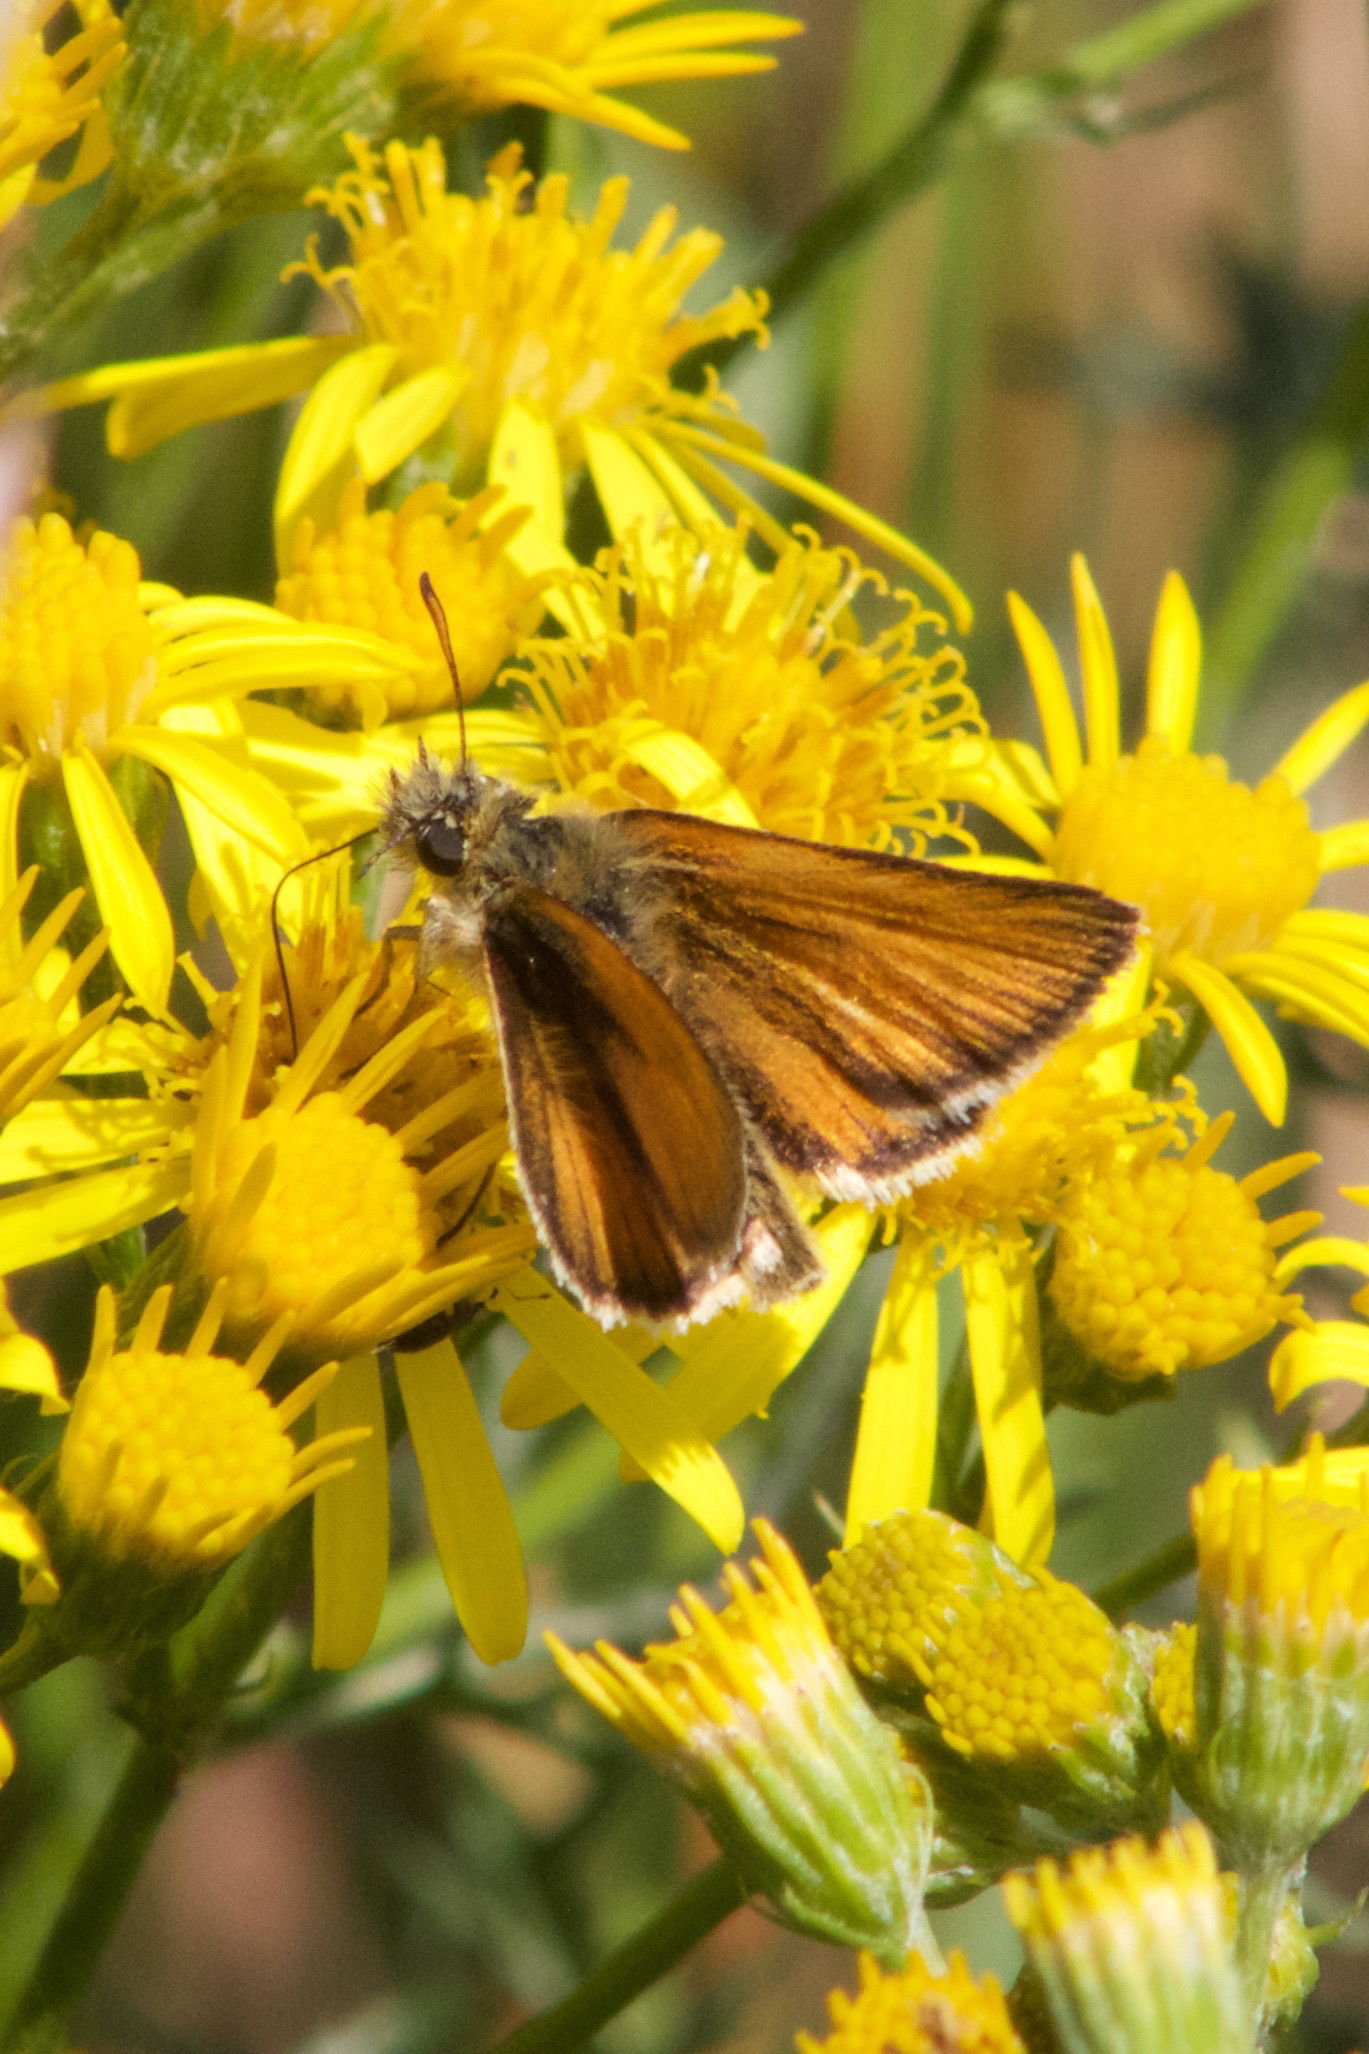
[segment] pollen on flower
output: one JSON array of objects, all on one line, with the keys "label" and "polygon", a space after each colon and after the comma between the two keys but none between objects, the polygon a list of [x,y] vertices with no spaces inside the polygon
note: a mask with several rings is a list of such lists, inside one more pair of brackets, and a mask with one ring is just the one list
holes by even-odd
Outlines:
[{"label": "pollen on flower", "polygon": [[1051,864],[1061,878],[1098,887],[1141,908],[1160,962],[1183,949],[1215,964],[1236,953],[1268,947],[1288,918],[1307,904],[1320,877],[1320,849],[1304,802],[1276,772],[1253,789],[1231,778],[1222,758],[1175,754],[1163,737],[1151,735],[1113,765],[1087,767],[1061,806]]},{"label": "pollen on flower", "polygon": [[1212,1167],[1209,1156],[1230,1125],[1229,1119],[1218,1122],[1188,1152],[1162,1153],[1144,1147],[1104,1172],[1071,1188],[1060,1212],[1050,1296],[1064,1323],[1084,1349],[1117,1377],[1138,1378],[1215,1364],[1242,1350],[1282,1319],[1299,1319],[1301,1300],[1277,1287],[1275,1249],[1280,1231],[1263,1220],[1254,1194],[1239,1180]]},{"label": "pollen on flower", "polygon": [[948,1627],[967,1605],[999,1594],[1013,1572],[981,1536],[938,1511],[897,1514],[870,1527],[854,1545],[831,1553],[829,1569],[816,1588],[815,1596],[837,1647],[857,1673],[878,1685],[904,1690],[929,1682],[937,1648]]},{"label": "pollen on flower", "polygon": [[883,1972],[868,1953],[860,1959],[860,1989],[853,1995],[834,1990],[827,2000],[834,2030],[820,2041],[805,2031],[796,2037],[797,2054],[947,2054],[1025,2054],[1024,2044],[1013,2025],[1001,1987],[991,1974],[974,1977],[961,1950],[952,1950],[944,1970],[934,1973],[919,1954],[912,1955],[901,1972]]},{"label": "pollen on flower", "polygon": [[1008,1764],[1038,1762],[1056,1748],[1069,1746],[1079,1730],[1100,1720],[1109,1708],[1109,1682],[1117,1663],[1116,1638],[1106,1617],[1077,1587],[1043,1573],[1031,1587],[1010,1590],[966,1611],[941,1638],[926,1704],[948,1744],[967,1757]]},{"label": "pollen on flower", "polygon": [[277,584],[277,605],[294,618],[357,627],[403,645],[425,660],[422,671],[396,674],[385,684],[323,681],[309,686],[305,696],[319,713],[373,727],[381,718],[402,719],[450,707],[453,689],[418,588],[420,575],[427,572],[446,611],[463,698],[472,699],[485,689],[520,637],[533,632],[543,614],[538,582],[518,571],[504,547],[526,515],[522,509],[499,515],[497,489],[482,492],[462,506],[438,482],[419,487],[395,510],[366,511],[364,482],[354,479],[343,492],[332,527],[321,533],[307,517],[298,524],[291,539],[289,572]]},{"label": "pollen on flower", "polygon": [[[849,609],[863,587],[884,593],[883,582],[845,550],[824,548],[808,533],[790,540],[764,575],[747,558],[748,526],[676,530],[664,559],[633,536],[604,554],[596,571],[585,572],[577,599],[592,625],[586,639],[547,640],[521,652],[531,696],[544,725],[546,749],[559,784],[600,806],[707,807],[729,786],[744,798],[756,823],[771,831],[847,845],[885,847],[901,829],[920,839],[949,825],[941,799],[953,757],[983,746],[983,726],[958,650],[945,640],[945,622],[908,592],[896,594],[897,618],[864,640]],[[666,730],[699,746],[677,766],[662,736]]]},{"label": "pollen on flower", "polygon": [[223,1295],[213,1302],[186,1350],[164,1352],[158,1344],[171,1293],[165,1289],[155,1295],[129,1348],[113,1347],[113,1300],[104,1294],[92,1356],[60,1447],[57,1486],[64,1519],[76,1540],[94,1545],[105,1560],[137,1562],[161,1574],[215,1567],[239,1551],[256,1532],[324,1478],[320,1465],[344,1443],[326,1437],[301,1454],[287,1430],[331,1372],[310,1379],[284,1406],[274,1406],[259,1384],[275,1350],[270,1340],[246,1364],[212,1352]]},{"label": "pollen on flower", "polygon": [[133,719],[157,680],[157,635],[139,601],[140,560],[130,543],[98,530],[82,545],[63,517],[49,511],[36,522],[24,516],[12,524],[0,585],[0,738],[26,755],[39,775],[56,773],[61,753],[79,737],[98,752],[114,729]]},{"label": "pollen on flower", "polygon": [[[568,213],[568,180],[558,173],[535,184],[511,147],[489,166],[486,195],[478,199],[447,191],[444,155],[435,140],[414,151],[394,141],[380,158],[366,143],[352,142],[357,169],[313,197],[340,221],[351,241],[351,263],[326,271],[312,249],[304,267],[361,322],[369,338],[394,345],[403,375],[444,368],[454,375],[453,409],[445,427],[457,485],[480,478],[497,424],[509,400],[532,402],[553,426],[567,462],[583,460],[578,428],[586,414],[617,424],[668,401],[670,366],[705,340],[761,332],[762,301],[739,288],[703,314],[682,313],[681,300],[722,250],[720,237],[698,228],[672,242],[674,210],[661,210],[632,249],[609,247],[629,195],[625,178],[608,180],[588,220]],[[701,402],[676,394],[670,404],[697,411]]]}]

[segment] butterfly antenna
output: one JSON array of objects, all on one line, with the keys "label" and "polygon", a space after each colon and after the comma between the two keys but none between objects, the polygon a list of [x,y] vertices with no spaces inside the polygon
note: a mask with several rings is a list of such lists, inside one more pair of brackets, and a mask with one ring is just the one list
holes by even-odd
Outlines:
[{"label": "butterfly antenna", "polygon": [[317,852],[289,867],[282,874],[272,894],[270,914],[273,944],[289,1028],[292,1062],[298,1058],[299,1042],[296,1016],[285,963],[279,916],[279,900],[285,884],[294,876],[311,865],[352,849],[367,838],[373,830],[368,829],[337,846]]},{"label": "butterfly antenna", "polygon": [[420,575],[419,586],[421,595],[433,622],[452,683],[459,723],[461,767],[465,769],[468,756],[463,701],[458,671],[453,652],[446,614],[426,570]]}]

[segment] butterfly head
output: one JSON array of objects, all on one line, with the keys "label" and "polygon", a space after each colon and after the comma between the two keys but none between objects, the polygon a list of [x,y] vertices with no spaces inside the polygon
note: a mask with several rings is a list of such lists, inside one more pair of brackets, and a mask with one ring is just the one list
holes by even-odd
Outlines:
[{"label": "butterfly head", "polygon": [[467,865],[472,821],[487,797],[491,781],[467,764],[449,766],[430,755],[420,741],[418,757],[406,772],[391,771],[382,820],[382,854],[397,852],[438,879],[450,879],[459,875]]}]

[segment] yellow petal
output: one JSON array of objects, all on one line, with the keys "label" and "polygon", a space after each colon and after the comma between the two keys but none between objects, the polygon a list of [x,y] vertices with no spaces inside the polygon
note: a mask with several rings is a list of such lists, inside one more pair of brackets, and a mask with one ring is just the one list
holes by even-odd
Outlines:
[{"label": "yellow petal", "polygon": [[188,1194],[189,1170],[184,1157],[173,1162],[131,1166],[41,1187],[0,1200],[0,1275],[70,1254],[177,1207]]},{"label": "yellow petal", "polygon": [[1320,1321],[1312,1332],[1296,1330],[1284,1336],[1274,1351],[1270,1365],[1270,1385],[1276,1407],[1280,1412],[1307,1389],[1330,1380],[1344,1380],[1369,1388],[1369,1327],[1348,1322]]},{"label": "yellow petal", "polygon": [[29,778],[29,765],[25,762],[0,763],[0,900],[7,900],[19,885],[18,844],[20,809],[23,793]]},{"label": "yellow petal", "polygon": [[939,563],[898,531],[844,496],[788,465],[776,462],[745,442],[672,420],[660,428],[661,437],[703,450],[725,462],[741,466],[850,526],[855,532],[914,570],[947,602],[957,632],[967,635],[973,624],[973,608],[967,596]]},{"label": "yellow petal", "polygon": [[103,366],[26,394],[13,411],[34,414],[113,399],[106,432],[110,452],[124,458],[133,458],[187,427],[273,404],[308,388],[340,355],[355,348],[353,337],[334,335],[242,345],[177,357],[151,358]]},{"label": "yellow petal", "polygon": [[[535,1429],[563,1416],[579,1404],[578,1397],[547,1358],[534,1351],[528,1354],[507,1379],[500,1396],[500,1423],[519,1432]],[[616,1330],[613,1343],[634,1363],[643,1363],[662,1346],[660,1337],[632,1326]]]},{"label": "yellow petal", "polygon": [[[494,509],[499,514],[509,507],[531,507],[532,518],[509,543],[509,553],[521,571],[540,571],[576,562],[564,549],[567,511],[555,432],[541,409],[520,398],[512,398],[500,416],[488,461],[488,484],[503,485],[505,495]],[[536,536],[536,561],[526,564],[521,554],[528,529]]]},{"label": "yellow petal", "polygon": [[45,1561],[46,1547],[42,1532],[32,1512],[19,1500],[6,1491],[0,1489],[0,1552],[24,1564]]},{"label": "yellow petal", "polygon": [[967,1340],[988,1485],[985,1514],[990,1536],[1025,1568],[1046,1561],[1053,1541],[1055,1516],[1053,1485],[1041,1398],[1041,1371],[1035,1275],[1029,1247],[1000,1241],[996,1246],[975,1245],[962,1261]]},{"label": "yellow petal", "polygon": [[353,436],[356,425],[383,389],[399,354],[393,345],[379,343],[361,347],[348,337],[349,351],[319,377],[302,408],[290,436],[279,474],[273,512],[278,563],[288,564],[290,539],[295,523],[307,513],[322,527],[328,526],[339,493],[357,468]]},{"label": "yellow petal", "polygon": [[686,733],[643,720],[642,731],[624,742],[621,753],[659,779],[679,802],[682,809],[722,823],[754,829],[760,825],[748,801],[702,744]]},{"label": "yellow petal", "polygon": [[1369,819],[1339,824],[1319,834],[1321,869],[1324,874],[1369,863]]},{"label": "yellow petal", "polygon": [[666,1388],[706,1441],[716,1444],[746,1418],[765,1414],[775,1389],[802,1361],[842,1300],[870,1244],[871,1215],[857,1204],[835,1206],[813,1230],[827,1274],[815,1289],[760,1313],[747,1308],[724,1314],[708,1325],[671,1339],[684,1364]]},{"label": "yellow petal", "polygon": [[1120,694],[1116,660],[1107,619],[1087,565],[1082,555],[1075,555],[1070,564],[1079,648],[1089,764],[1106,770],[1117,762],[1120,744]]},{"label": "yellow petal", "polygon": [[1282,774],[1296,794],[1303,794],[1341,757],[1369,720],[1369,681],[1345,693],[1313,721],[1275,766],[1275,774]]},{"label": "yellow petal", "polygon": [[1167,959],[1166,970],[1190,991],[1206,1013],[1226,1047],[1237,1070],[1264,1116],[1274,1125],[1282,1125],[1286,1110],[1287,1074],[1279,1045],[1260,1015],[1224,972],[1185,952]]},{"label": "yellow petal", "polygon": [[548,1356],[580,1399],[647,1474],[697,1522],[725,1555],[734,1552],[741,1539],[745,1517],[737,1487],[715,1449],[700,1435],[678,1403],[620,1351],[602,1330],[541,1276],[525,1268],[496,1289],[491,1301],[534,1348]]},{"label": "yellow petal", "polygon": [[99,762],[83,743],[62,756],[63,780],[102,921],[109,928],[111,952],[135,996],[158,1013],[166,1007],[174,961],[174,938],[170,916],[158,880]]},{"label": "yellow petal", "polygon": [[386,1423],[379,1365],[373,1352],[346,1360],[315,1401],[315,1431],[319,1437],[341,1430],[369,1428],[368,1437],[350,1446],[351,1468],[321,1485],[313,1501],[313,1667],[346,1670],[361,1660],[372,1645],[389,1571],[389,1491]]},{"label": "yellow petal", "polygon": [[53,1357],[42,1343],[19,1327],[10,1310],[7,1291],[0,1284],[0,1389],[39,1397],[44,1415],[66,1412],[69,1408],[63,1393]]},{"label": "yellow petal", "polygon": [[408,378],[375,401],[358,420],[354,432],[354,444],[363,476],[369,484],[386,478],[447,421],[471,373],[463,367],[434,366]]},{"label": "yellow petal", "polygon": [[932,1241],[907,1231],[901,1239],[878,1319],[864,1389],[847,1505],[843,1546],[853,1546],[866,1527],[900,1511],[916,1512],[929,1504],[935,1458],[938,1408],[938,1313],[935,1250]]},{"label": "yellow petal", "polygon": [[1171,570],[1164,581],[1153,628],[1148,672],[1146,733],[1164,739],[1176,756],[1188,752],[1196,715],[1201,667],[1201,628],[1187,586],[1177,572]]},{"label": "yellow petal", "polygon": [[1021,649],[1036,702],[1052,776],[1060,796],[1065,797],[1074,789],[1082,767],[1082,749],[1078,726],[1065,673],[1053,641],[1037,615],[1014,591],[1006,597],[1011,622]]},{"label": "yellow petal", "polygon": [[[197,866],[191,889],[203,893],[237,970],[244,968],[246,949],[254,944],[262,912],[279,883],[283,869],[310,853],[310,841],[293,810],[281,799],[288,822],[288,843],[277,853],[267,853],[257,840],[244,837],[220,809],[209,809],[182,786],[177,797]],[[221,699],[208,704],[169,708],[160,718],[160,731],[208,737],[217,755],[221,749],[236,769],[240,761],[263,788],[275,790],[253,766],[237,703]]]},{"label": "yellow petal", "polygon": [[443,1574],[458,1616],[476,1654],[488,1665],[510,1659],[522,1649],[527,1631],[527,1588],[522,1553],[511,1509],[463,1365],[449,1340],[430,1349],[395,1354],[396,1371],[423,1483],[430,1524]]},{"label": "yellow petal", "polygon": [[164,1146],[177,1136],[188,1137],[194,1123],[194,1107],[172,1100],[94,1098],[61,1092],[31,1102],[15,1115],[0,1134],[0,1185],[81,1171]]},{"label": "yellow petal", "polygon": [[671,542],[680,525],[677,511],[657,478],[623,437],[586,419],[580,430],[588,466],[611,533],[618,541],[636,532],[649,569],[663,578],[671,577],[676,558]]},{"label": "yellow petal", "polygon": [[299,825],[285,798],[247,762],[245,745],[240,745],[240,759],[191,735],[162,728],[132,727],[121,732],[121,747],[160,770],[179,788],[183,788],[211,815],[249,841],[282,868],[303,852]]}]

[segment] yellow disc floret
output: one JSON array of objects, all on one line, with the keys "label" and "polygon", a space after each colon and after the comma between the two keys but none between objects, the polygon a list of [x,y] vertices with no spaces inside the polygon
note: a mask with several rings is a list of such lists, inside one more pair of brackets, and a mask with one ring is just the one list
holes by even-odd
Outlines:
[{"label": "yellow disc floret", "polygon": [[169,1288],[155,1293],[130,1347],[113,1347],[113,1298],[104,1293],[91,1359],[61,1444],[56,1484],[64,1522],[75,1542],[108,1563],[135,1563],[164,1577],[218,1566],[240,1550],[252,1535],[320,1481],[319,1463],[342,1444],[323,1440],[302,1456],[288,1432],[289,1423],[310,1403],[330,1371],[311,1379],[280,1407],[258,1386],[275,1350],[270,1340],[246,1364],[212,1351],[223,1300],[218,1293],[185,1351],[163,1351],[158,1344],[170,1300]]},{"label": "yellow disc floret", "polygon": [[1277,1231],[1264,1222],[1255,1198],[1242,1182],[1212,1167],[1206,1157],[1230,1124],[1215,1126],[1187,1154],[1141,1152],[1070,1190],[1060,1216],[1050,1293],[1058,1314],[1086,1352],[1119,1377],[1137,1379],[1222,1362],[1266,1333],[1279,1319],[1299,1316],[1300,1300],[1278,1288],[1274,1247]]},{"label": "yellow disc floret", "polygon": [[531,690],[557,782],[603,809],[637,805],[704,810],[738,794],[750,813],[725,816],[793,836],[855,846],[887,846],[898,828],[925,835],[947,824],[939,800],[954,758],[984,744],[978,707],[963,677],[963,656],[944,640],[944,623],[909,593],[897,594],[898,618],[869,640],[862,640],[849,607],[863,587],[885,588],[846,551],[823,548],[810,536],[788,542],[767,575],[751,565],[746,524],[674,531],[666,551],[630,539],[605,554],[575,597],[586,618],[586,636],[541,643],[527,653]]},{"label": "yellow disc floret", "polygon": [[[220,1230],[209,1229],[200,1252],[206,1274],[229,1279],[228,1321],[270,1323],[285,1313],[299,1317],[351,1277],[373,1271],[389,1274],[417,1264],[431,1249],[435,1223],[424,1213],[417,1179],[395,1135],[345,1109],[337,1093],[322,1092],[294,1112],[267,1111],[228,1137],[219,1169],[225,1214]],[[231,1197],[254,1185],[264,1187],[250,1218],[238,1224]]]},{"label": "yellow disc floret", "polygon": [[387,684],[322,683],[308,687],[310,703],[326,716],[344,716],[370,727],[383,718],[400,719],[450,707],[453,689],[418,587],[421,573],[428,574],[446,612],[463,698],[471,699],[484,690],[519,638],[535,629],[543,612],[536,582],[517,571],[504,546],[524,518],[523,511],[497,516],[497,491],[482,493],[462,507],[436,482],[418,488],[395,510],[366,511],[364,483],[356,479],[344,490],[333,526],[322,534],[305,518],[292,536],[290,573],[278,581],[277,605],[295,618],[357,627],[407,647],[424,661],[421,672],[395,675]]},{"label": "yellow disc floret", "polygon": [[1268,946],[1288,918],[1309,901],[1320,875],[1320,848],[1304,803],[1277,772],[1252,789],[1232,779],[1222,758],[1175,754],[1163,737],[1150,734],[1131,757],[1084,770],[1060,809],[1051,867],[1063,878],[1097,887],[1141,907],[1160,961],[1182,950],[1218,964],[1228,956]]},{"label": "yellow disc floret", "polygon": [[949,1625],[970,1602],[998,1594],[1015,1573],[985,1538],[937,1511],[897,1514],[868,1529],[856,1544],[832,1553],[828,1571],[816,1588],[816,1597],[835,1643],[857,1673],[878,1684],[905,1691],[928,1681],[938,1645]]},{"label": "yellow disc floret", "polygon": [[1009,1591],[966,1613],[943,1638],[926,1702],[947,1743],[966,1756],[1001,1763],[1030,1764],[1071,1743],[1079,1730],[1103,1719],[1109,1708],[1109,1680],[1116,1666],[1116,1641],[1107,1618],[1078,1588],[1043,1573],[1033,1587]]},{"label": "yellow disc floret", "polygon": [[798,2054],[1023,2054],[1024,2044],[1012,2025],[1002,1991],[993,1975],[973,1976],[961,1951],[952,1950],[945,1970],[934,1974],[919,1954],[911,1956],[901,1973],[884,1973],[868,1954],[860,1962],[860,1990],[853,1996],[834,1990],[828,2001],[834,2030],[820,2041],[805,2032],[797,2036]]},{"label": "yellow disc floret", "polygon": [[42,775],[56,772],[61,753],[80,738],[98,753],[114,729],[132,720],[157,681],[157,635],[138,599],[140,569],[137,553],[129,543],[98,530],[83,546],[60,515],[48,512],[37,521],[22,517],[12,526],[0,587],[0,740],[21,751]]}]

